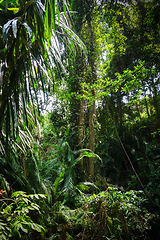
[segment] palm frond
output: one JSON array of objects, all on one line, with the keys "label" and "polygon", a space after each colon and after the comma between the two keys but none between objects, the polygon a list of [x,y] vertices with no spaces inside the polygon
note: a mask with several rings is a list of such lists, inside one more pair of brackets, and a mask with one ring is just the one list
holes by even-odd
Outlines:
[{"label": "palm frond", "polygon": [[[37,114],[40,112],[38,92],[41,88],[45,99],[46,93],[46,86],[54,83],[55,71],[61,76],[67,73],[65,67],[67,55],[67,51],[74,53],[76,47],[84,47],[83,43],[74,32],[70,29],[70,20],[66,17],[64,13],[60,13],[61,7],[64,3],[64,10],[69,13],[69,11],[65,1],[46,0],[44,4],[41,0],[29,1],[22,0],[18,2],[14,0],[14,9],[8,10],[10,6],[11,2],[7,0],[5,5],[0,4],[2,6],[0,12],[0,21],[2,28],[0,28],[0,41],[1,45],[0,54],[1,67],[0,78],[1,103],[0,108],[0,158],[4,160],[0,162],[2,169],[2,175],[9,171],[13,174],[13,178],[8,180],[13,182],[17,175],[24,186],[28,180],[24,176],[19,177],[24,170],[22,161],[20,164],[19,156],[25,154],[32,153],[32,144],[33,140],[32,135],[33,129],[37,123]],[[37,171],[37,181],[36,179],[37,187],[40,182],[39,174],[37,170],[36,160],[32,155],[32,163],[36,173]],[[18,174],[14,172],[17,167]]]}]

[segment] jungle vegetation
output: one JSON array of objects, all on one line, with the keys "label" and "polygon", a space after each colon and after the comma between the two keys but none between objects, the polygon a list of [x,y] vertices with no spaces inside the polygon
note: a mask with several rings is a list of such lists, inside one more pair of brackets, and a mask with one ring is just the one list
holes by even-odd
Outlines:
[{"label": "jungle vegetation", "polygon": [[88,240],[119,240],[136,239],[141,240],[160,239],[160,121],[160,4],[159,0],[16,0],[0,0],[0,7],[0,239],[5,240],[25,239]]}]

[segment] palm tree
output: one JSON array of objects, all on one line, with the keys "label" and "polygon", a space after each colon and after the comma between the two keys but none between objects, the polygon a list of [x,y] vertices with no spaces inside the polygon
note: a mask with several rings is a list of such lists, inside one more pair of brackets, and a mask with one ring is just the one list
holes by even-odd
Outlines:
[{"label": "palm tree", "polygon": [[[20,153],[17,159],[17,146],[20,151],[24,151],[31,146],[31,135],[28,127],[37,123],[38,102],[37,90],[42,90],[45,96],[46,88],[52,84],[55,76],[55,72],[65,73],[65,69],[62,60],[62,55],[66,56],[67,49],[74,52],[75,43],[80,46],[84,45],[77,36],[71,29],[69,21],[70,14],[65,0],[48,0],[44,1],[38,0],[32,1],[18,0],[0,1],[0,47],[0,89],[1,91],[0,100],[0,165],[1,169],[0,174],[6,175],[11,173],[9,169],[13,169],[13,158],[15,158],[14,165],[16,170],[20,160]],[[23,168],[25,178],[25,164],[22,160],[21,164]],[[64,13],[61,12],[62,6]]]}]

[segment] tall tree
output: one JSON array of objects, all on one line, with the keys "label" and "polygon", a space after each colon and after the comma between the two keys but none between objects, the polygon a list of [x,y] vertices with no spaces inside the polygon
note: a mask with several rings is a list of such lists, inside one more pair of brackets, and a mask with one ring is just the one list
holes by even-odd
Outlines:
[{"label": "tall tree", "polygon": [[[76,31],[81,38],[84,42],[87,48],[87,54],[88,62],[86,66],[87,67],[83,67],[83,71],[86,72],[87,70],[87,78],[83,79],[81,83],[87,82],[91,84],[92,85],[96,82],[97,78],[97,71],[96,66],[97,56],[96,45],[95,32],[95,28],[93,27],[94,23],[94,16],[97,12],[94,12],[95,7],[97,6],[96,1],[72,1],[72,9],[78,13],[73,17],[74,21],[74,24]],[[89,146],[90,150],[94,153],[95,138],[94,119],[95,107],[95,103],[92,99],[89,104]],[[82,147],[82,141],[84,137],[83,132],[84,134],[84,113],[85,105],[84,107],[85,102],[82,96],[81,98],[80,104],[79,119],[79,141],[78,145]],[[89,159],[88,166],[88,175],[90,180],[93,181],[94,179],[94,157],[90,157]],[[92,90],[92,94],[95,95],[95,89],[89,89]],[[82,61],[79,59],[82,63],[83,61],[86,65],[86,61],[85,59]],[[79,65],[79,69],[82,69],[80,63]],[[81,95],[83,96],[83,91],[81,91]],[[82,161],[80,165],[83,165]],[[78,72],[77,70],[77,74],[79,74]]]}]

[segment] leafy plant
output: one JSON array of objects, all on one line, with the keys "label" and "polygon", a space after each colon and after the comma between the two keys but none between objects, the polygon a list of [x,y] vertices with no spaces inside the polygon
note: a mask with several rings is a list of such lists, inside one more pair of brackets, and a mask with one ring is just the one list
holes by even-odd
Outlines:
[{"label": "leafy plant", "polygon": [[0,201],[0,239],[5,240],[9,239],[10,238],[15,239],[19,238],[20,240],[26,233],[29,237],[33,230],[38,232],[41,233],[45,231],[44,227],[33,221],[30,213],[31,211],[35,211],[40,214],[40,209],[39,205],[34,202],[33,199],[39,199],[44,198],[46,197],[42,194],[38,194],[28,195],[24,192],[20,191],[17,191],[12,194],[11,198],[1,198]]},{"label": "leafy plant", "polygon": [[[86,157],[91,157],[93,156],[100,160],[100,157],[93,153],[88,149],[84,149],[76,151],[73,151],[67,142],[62,139],[58,140],[54,135],[54,133],[50,131],[48,137],[48,141],[45,140],[41,146],[40,169],[43,179],[50,182],[50,186],[52,186],[53,199],[56,201],[59,199],[64,203],[73,205],[72,206],[76,205],[77,189],[76,191],[74,187],[76,183],[79,179],[76,175],[76,169],[78,164],[81,160],[81,158]],[[47,154],[47,159],[45,158]]]},{"label": "leafy plant", "polygon": [[56,239],[60,239],[70,236],[69,240],[70,239],[90,239],[94,240],[99,239],[110,239],[114,240],[129,239],[135,240],[133,239],[148,239],[148,235],[151,228],[151,222],[158,217],[158,215],[149,213],[144,206],[147,202],[147,200],[143,192],[144,191],[133,191],[133,190],[126,192],[119,191],[119,189],[114,187],[109,187],[106,191],[101,192],[98,194],[94,194],[89,196],[88,198],[86,194],[80,201],[84,204],[80,207],[72,210],[68,207],[61,204],[57,202],[56,207],[57,210],[54,215],[54,220],[57,224],[53,223],[55,230],[59,235]]},{"label": "leafy plant", "polygon": [[92,232],[91,239],[96,239],[96,236],[103,236],[101,239],[108,237],[112,239],[142,239],[147,236],[147,231],[150,227],[149,221],[155,216],[151,214],[144,208],[143,209],[143,204],[147,202],[147,200],[144,195],[142,191],[133,191],[133,190],[124,193],[118,190],[118,188],[112,187],[108,187],[107,191],[99,193],[98,195],[94,194],[89,198],[86,199],[86,203],[85,207],[90,213],[88,221],[89,227],[87,223],[86,225],[87,231]]},{"label": "leafy plant", "polygon": [[[144,205],[147,201],[142,191],[131,191],[124,193],[120,191],[114,187],[109,187],[106,191],[98,194],[94,194],[87,198],[86,198],[82,207],[74,210],[70,210],[70,209],[64,206],[60,208],[59,213],[59,218],[61,215],[61,226],[59,226],[62,231],[72,233],[71,236],[77,239],[116,239],[114,240],[123,239],[147,239],[148,233],[151,228],[151,222],[156,216],[148,212],[144,207]],[[76,236],[73,234],[76,233]]]}]

